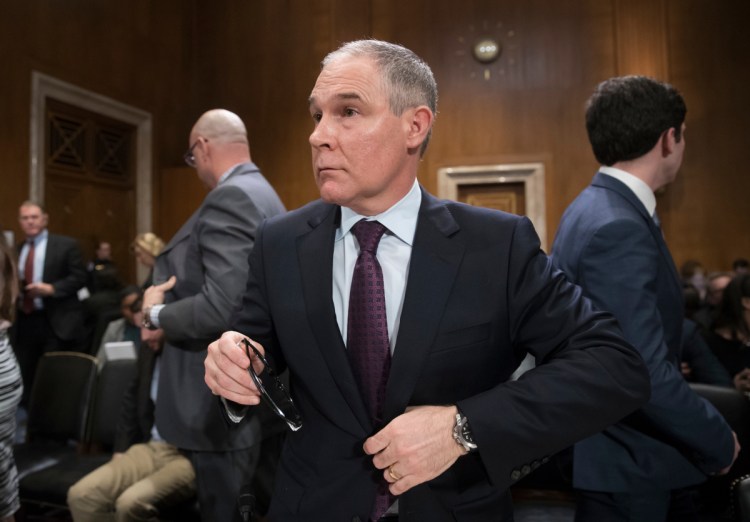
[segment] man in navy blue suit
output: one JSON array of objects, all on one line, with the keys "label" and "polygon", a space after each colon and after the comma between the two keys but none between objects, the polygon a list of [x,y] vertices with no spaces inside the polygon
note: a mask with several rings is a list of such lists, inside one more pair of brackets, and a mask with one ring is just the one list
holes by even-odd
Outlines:
[{"label": "man in navy blue suit", "polygon": [[692,520],[695,514],[689,487],[704,481],[708,475],[727,472],[739,450],[738,441],[723,418],[712,406],[692,392],[679,370],[683,307],[680,281],[657,220],[655,192],[674,180],[683,158],[686,105],[678,92],[670,86],[645,77],[630,76],[610,79],[600,84],[589,101],[586,112],[587,131],[596,159],[603,165],[590,184],[565,211],[552,250],[553,261],[600,308],[612,312],[619,321],[627,340],[637,348],[650,370],[652,397],[645,406],[614,426],[575,445],[574,454],[574,486],[581,492],[576,521],[637,521]]},{"label": "man in navy blue suit", "polygon": [[[348,43],[327,56],[309,99],[313,172],[322,198],[283,216],[272,217],[260,227],[251,256],[247,290],[232,331],[209,346],[204,379],[213,392],[225,399],[231,420],[242,423],[243,407],[258,405],[261,394],[248,373],[251,355],[255,372],[264,368],[260,358],[243,349],[242,336],[250,336],[276,371],[289,370],[289,385],[304,425],[285,438],[268,519],[277,522],[397,520],[404,522],[496,522],[513,519],[508,487],[548,460],[548,456],[612,423],[641,406],[648,397],[648,377],[641,359],[622,337],[611,314],[595,310],[550,262],[527,218],[434,198],[417,182],[417,173],[437,112],[437,88],[430,67],[408,49],[382,41],[366,40]],[[375,298],[381,315],[369,322],[387,336],[375,341],[385,352],[365,351],[369,355],[390,356],[390,363],[361,370],[359,337],[351,334],[358,326],[354,264],[364,251],[381,269],[384,298]],[[372,244],[360,239],[361,225],[378,227],[382,235],[373,260]],[[540,363],[516,382],[510,377],[528,352]],[[380,405],[367,380],[383,384]]]}]

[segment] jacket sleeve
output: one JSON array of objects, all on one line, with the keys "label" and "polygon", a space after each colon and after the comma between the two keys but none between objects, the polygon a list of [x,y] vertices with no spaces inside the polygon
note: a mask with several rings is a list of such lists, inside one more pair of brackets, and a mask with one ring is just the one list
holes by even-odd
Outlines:
[{"label": "jacket sleeve", "polygon": [[529,221],[525,218],[516,225],[508,251],[509,265],[506,282],[510,336],[508,341],[516,353],[530,353],[536,358],[536,367],[522,375],[519,380],[502,383],[485,392],[458,402],[458,407],[468,418],[480,450],[478,455],[494,486],[503,489],[544,462],[548,457],[582,439],[602,430],[643,405],[649,397],[649,379],[644,363],[632,346],[626,341],[611,314],[595,310],[591,302],[583,296],[580,288],[570,283],[560,271],[554,269],[550,260],[539,248],[539,241]]},{"label": "jacket sleeve", "polygon": [[[650,231],[634,221],[622,219],[608,223],[595,233],[581,255],[581,277],[588,296],[603,309],[610,310],[618,319],[627,340],[637,349],[648,368],[652,392],[650,400],[641,411],[648,426],[692,457],[693,462],[706,473],[713,473],[729,465],[733,458],[734,444],[731,430],[720,414],[705,400],[694,393],[682,375],[678,366],[677,354],[671,356],[667,345],[663,319],[660,315],[657,291],[657,281],[662,255]],[[680,307],[679,301],[673,306]]]},{"label": "jacket sleeve", "polygon": [[[76,241],[71,238],[64,238],[64,243],[60,246],[64,246],[63,258],[61,268],[63,268],[49,278],[45,275],[45,283],[51,284],[54,288],[54,293],[50,299],[63,299],[75,296],[79,289],[85,286],[87,278],[86,272],[81,252]],[[55,248],[53,244],[47,247]],[[50,255],[49,251],[46,255]]]},{"label": "jacket sleeve", "polygon": [[237,187],[228,186],[216,189],[207,196],[196,224],[203,282],[199,292],[166,305],[159,314],[159,320],[169,341],[176,342],[199,339],[213,339],[219,333],[229,329],[231,317],[240,304],[242,294],[246,286],[249,268],[248,259],[255,241],[256,231],[264,216],[248,195]]}]

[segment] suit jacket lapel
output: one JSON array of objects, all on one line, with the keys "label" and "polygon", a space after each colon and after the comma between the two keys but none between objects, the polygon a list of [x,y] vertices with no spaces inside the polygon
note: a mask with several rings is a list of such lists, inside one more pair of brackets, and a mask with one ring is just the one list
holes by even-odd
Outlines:
[{"label": "suit jacket lapel", "polygon": [[42,281],[49,282],[53,272],[52,267],[57,265],[58,262],[56,258],[59,254],[59,248],[56,243],[56,239],[53,235],[48,233],[46,250],[44,260],[42,271]]},{"label": "suit jacket lapel", "polygon": [[445,206],[438,200],[423,191],[423,195],[412,252],[404,304],[401,315],[398,337],[395,346],[386,393],[384,417],[387,422],[404,411],[412,395],[422,368],[438,329],[452,286],[464,254],[464,246],[452,237],[460,228]]},{"label": "suit jacket lapel", "polygon": [[309,221],[310,232],[299,237],[297,243],[297,250],[303,290],[303,295],[308,319],[317,343],[328,366],[330,373],[338,388],[353,413],[353,417],[345,418],[341,415],[338,420],[352,433],[371,432],[373,426],[351,369],[344,344],[338,326],[331,296],[332,286],[333,241],[340,213],[338,206],[326,205],[324,210]]},{"label": "suit jacket lapel", "polygon": [[168,254],[177,244],[190,235],[198,218],[200,206],[175,234],[164,248],[157,258],[154,268],[153,280],[153,284],[159,284],[165,282],[171,274],[168,264]]}]

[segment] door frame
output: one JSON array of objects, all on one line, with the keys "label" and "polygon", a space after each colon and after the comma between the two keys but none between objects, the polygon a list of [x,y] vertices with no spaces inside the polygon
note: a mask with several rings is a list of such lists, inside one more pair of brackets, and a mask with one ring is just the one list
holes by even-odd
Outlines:
[{"label": "door frame", "polygon": [[526,214],[534,226],[541,242],[542,249],[546,252],[547,241],[545,179],[545,168],[543,162],[526,162],[524,163],[502,163],[498,164],[455,166],[439,168],[437,172],[438,190],[438,197],[445,199],[457,200],[458,190],[459,185],[486,184],[501,184],[522,182],[524,186],[524,191]]},{"label": "door frame", "polygon": [[[153,168],[152,159],[152,115],[148,112],[74,85],[37,71],[32,71],[31,88],[30,161],[30,174],[29,199],[45,204],[44,170],[46,143],[46,99],[51,98],[128,123],[136,127],[136,160],[135,191],[136,207],[135,211],[137,232],[151,231],[153,222],[152,187]],[[145,269],[138,265],[138,277],[141,281],[145,276]]]}]

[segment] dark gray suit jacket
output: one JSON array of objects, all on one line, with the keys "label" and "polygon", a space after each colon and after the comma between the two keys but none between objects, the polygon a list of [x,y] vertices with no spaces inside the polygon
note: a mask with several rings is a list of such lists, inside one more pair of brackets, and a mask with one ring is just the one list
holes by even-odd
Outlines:
[{"label": "dark gray suit jacket", "polygon": [[[400,496],[399,504],[400,521],[499,521],[507,518],[511,509],[507,488],[546,460],[549,455],[621,418],[644,402],[648,395],[648,377],[638,355],[621,337],[610,314],[594,312],[577,287],[568,283],[540,250],[540,242],[527,218],[435,199],[424,191],[410,261],[407,285],[384,406],[386,422],[403,413],[409,405],[456,404],[468,417],[480,451],[463,457],[439,477]],[[372,425],[347,358],[345,345],[338,328],[332,298],[333,242],[340,215],[339,207],[318,201],[267,222],[260,231],[252,257],[248,289],[235,329],[263,343],[278,368],[290,370],[290,386],[305,423],[299,432],[288,433],[279,466],[269,519],[276,521],[336,521],[368,520],[381,472],[376,471],[361,445],[378,428]],[[527,353],[533,353],[541,365],[514,383],[507,380]]]},{"label": "dark gray suit jacket", "polygon": [[562,218],[552,252],[553,261],[601,309],[611,311],[620,323],[626,338],[639,352],[649,368],[652,392],[649,403],[626,420],[576,445],[574,452],[574,485],[579,488],[600,491],[670,490],[702,482],[710,472],[715,472],[730,464],[734,445],[730,429],[719,413],[707,402],[692,391],[679,371],[683,317],[682,289],[674,264],[661,232],[643,205],[626,185],[610,176],[598,172],[591,183],[568,208]]},{"label": "dark gray suit jacket", "polygon": [[222,415],[219,403],[204,383],[204,362],[207,346],[229,328],[230,320],[241,299],[248,275],[248,258],[256,237],[257,228],[264,219],[285,212],[284,206],[273,189],[254,164],[246,163],[236,167],[222,183],[209,192],[201,206],[180,229],[157,258],[154,273],[154,284],[164,282],[173,274],[177,279],[176,285],[166,296],[166,305],[158,316],[166,337],[160,374],[156,408],[156,424],[160,434],[168,442],[182,449],[205,451],[222,451],[249,447],[257,440],[257,426],[248,426],[230,430]]}]

